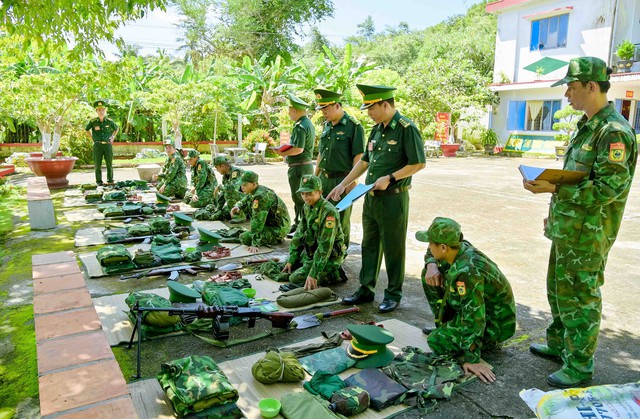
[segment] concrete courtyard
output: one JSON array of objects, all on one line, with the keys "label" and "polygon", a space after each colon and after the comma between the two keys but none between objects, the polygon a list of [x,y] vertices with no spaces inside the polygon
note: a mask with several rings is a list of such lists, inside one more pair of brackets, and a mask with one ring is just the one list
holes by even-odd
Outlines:
[{"label": "concrete courtyard", "polygon": [[[318,335],[321,330],[339,331],[352,322],[396,318],[421,328],[434,320],[421,289],[420,276],[426,244],[414,239],[415,232],[427,228],[435,216],[445,216],[455,219],[463,226],[464,237],[494,260],[510,281],[514,291],[518,312],[518,331],[502,350],[485,354],[484,358],[494,366],[498,381],[488,386],[476,380],[455,392],[452,400],[439,402],[432,418],[475,417],[534,417],[532,413],[518,396],[520,390],[527,388],[551,389],[546,383],[546,376],[560,367],[557,363],[535,357],[528,352],[529,343],[543,341],[549,313],[545,292],[545,278],[550,242],[542,235],[542,221],[548,211],[549,194],[535,196],[523,189],[518,164],[560,168],[562,163],[553,160],[494,157],[467,157],[462,158],[429,158],[425,169],[413,177],[407,245],[407,265],[403,299],[397,311],[382,315],[377,310],[386,282],[384,263],[374,304],[362,304],[360,314],[326,320],[321,327],[282,335],[226,349],[215,349],[189,336],[166,339],[145,343],[143,376],[150,377],[158,371],[160,363],[198,351],[209,354],[218,362],[261,351],[272,346],[280,347]],[[592,385],[640,381],[640,319],[636,286],[640,286],[640,184],[636,177],[629,199],[618,239],[609,256],[603,294],[603,318],[596,360],[596,373]],[[345,266],[350,280],[334,289],[343,297],[357,289],[360,264],[361,221],[362,201],[353,206],[351,244]],[[272,188],[287,202],[291,213],[293,208],[286,176],[286,166],[282,163],[243,166],[260,174],[260,183]],[[69,177],[71,185],[93,181],[93,171],[73,172]],[[109,287],[104,281],[86,280],[92,294],[107,294]],[[137,179],[136,169],[117,168],[116,180]],[[254,332],[243,329],[232,333],[239,338]],[[158,283],[144,283],[146,289],[157,287]],[[419,417],[415,413],[403,417]]]}]

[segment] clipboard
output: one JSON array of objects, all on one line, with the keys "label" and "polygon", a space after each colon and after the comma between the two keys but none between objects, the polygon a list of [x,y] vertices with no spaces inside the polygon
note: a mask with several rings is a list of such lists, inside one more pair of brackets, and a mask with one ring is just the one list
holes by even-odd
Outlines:
[{"label": "clipboard", "polygon": [[374,184],[367,185],[363,184],[358,184],[355,188],[348,193],[344,198],[337,203],[335,207],[340,213],[352,205],[354,201],[358,199],[363,196],[374,187]]},{"label": "clipboard", "polygon": [[284,152],[294,147],[290,144],[283,144],[278,147],[269,147],[275,151]]},{"label": "clipboard", "polygon": [[561,184],[574,185],[579,183],[587,177],[588,173],[579,171],[556,169],[548,169],[523,165],[518,167],[521,174],[526,181],[544,180],[554,184]]}]

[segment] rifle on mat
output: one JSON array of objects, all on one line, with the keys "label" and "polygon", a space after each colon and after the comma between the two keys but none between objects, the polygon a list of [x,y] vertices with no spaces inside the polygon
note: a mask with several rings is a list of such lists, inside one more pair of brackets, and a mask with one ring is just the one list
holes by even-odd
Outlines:
[{"label": "rifle on mat", "polygon": [[124,274],[119,278],[122,280],[133,279],[137,279],[145,277],[164,275],[169,275],[168,280],[177,280],[180,273],[187,273],[191,275],[196,275],[198,271],[210,271],[216,268],[216,264],[201,264],[197,265],[181,265],[172,267],[151,269],[146,271],[129,274]]},{"label": "rifle on mat", "polygon": [[170,315],[190,316],[194,316],[198,318],[211,318],[213,322],[213,333],[215,338],[221,340],[228,340],[229,336],[229,320],[233,317],[248,318],[248,327],[251,328],[255,326],[256,319],[261,318],[270,320],[273,328],[287,329],[294,317],[294,313],[282,312],[277,312],[267,313],[263,312],[257,307],[251,308],[247,308],[235,306],[210,306],[200,305],[195,308],[167,308],[141,307],[137,302],[131,310],[136,313],[136,323],[134,327],[128,347],[129,349],[132,347],[135,334],[138,330],[137,365],[137,375],[133,378],[140,378],[141,349],[141,335],[140,330],[143,314],[145,312],[166,312]]}]

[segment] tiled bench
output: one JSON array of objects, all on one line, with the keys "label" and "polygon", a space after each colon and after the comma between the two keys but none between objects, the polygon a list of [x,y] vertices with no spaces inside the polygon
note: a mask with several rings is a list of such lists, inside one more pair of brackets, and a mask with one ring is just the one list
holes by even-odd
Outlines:
[{"label": "tiled bench", "polygon": [[32,260],[34,295],[33,301],[39,376],[40,406],[42,418],[116,418],[121,419],[138,417],[125,380],[106,339],[89,293],[73,252],[59,252],[49,254],[33,255]]},{"label": "tiled bench", "polygon": [[31,230],[43,230],[55,228],[56,224],[54,209],[50,193],[45,177],[33,177],[28,179],[27,188],[27,200],[30,225]]}]

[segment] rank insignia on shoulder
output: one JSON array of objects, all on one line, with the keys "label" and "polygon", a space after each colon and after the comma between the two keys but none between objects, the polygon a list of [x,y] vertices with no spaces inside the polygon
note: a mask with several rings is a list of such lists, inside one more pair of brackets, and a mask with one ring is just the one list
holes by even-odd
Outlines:
[{"label": "rank insignia on shoulder", "polygon": [[259,206],[259,200],[257,199],[256,198],[253,202],[252,207],[253,209],[257,209]]},{"label": "rank insignia on shoulder", "polygon": [[462,281],[457,281],[456,284],[457,290],[459,295],[462,296],[466,295],[466,290],[465,283]]},{"label": "rank insignia on shoulder", "polygon": [[402,126],[406,128],[410,126],[411,124],[411,122],[407,119],[403,117],[399,119],[399,121]]},{"label": "rank insignia on shoulder", "polygon": [[335,133],[338,135],[343,135],[346,133],[344,131],[340,131],[340,132]]},{"label": "rank insignia on shoulder", "polygon": [[328,216],[326,219],[325,226],[326,228],[331,229],[335,226],[335,218],[332,216]]},{"label": "rank insignia on shoulder", "polygon": [[391,140],[387,141],[387,144],[390,145],[396,145],[397,143],[398,142],[394,140]]},{"label": "rank insignia on shoulder", "polygon": [[625,150],[626,152],[625,144],[621,142],[611,143],[610,148],[608,159],[612,162],[623,162],[625,157]]}]

